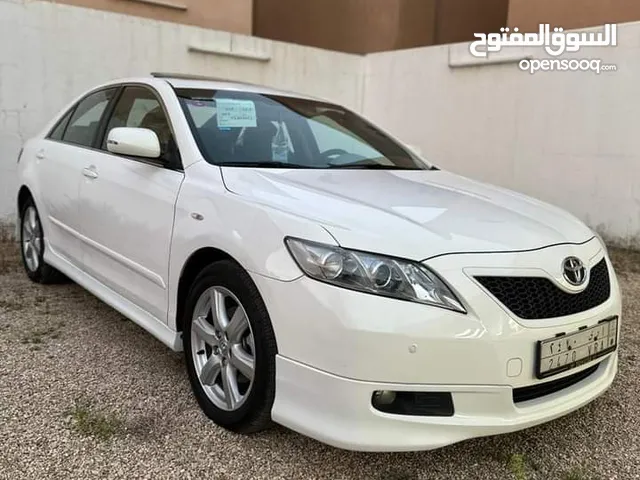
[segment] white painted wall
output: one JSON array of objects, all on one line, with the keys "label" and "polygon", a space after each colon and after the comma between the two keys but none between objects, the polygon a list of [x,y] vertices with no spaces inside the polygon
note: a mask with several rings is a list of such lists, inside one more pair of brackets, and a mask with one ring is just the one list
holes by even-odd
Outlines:
[{"label": "white painted wall", "polygon": [[[16,187],[15,174],[16,160],[22,141],[36,133],[66,104],[89,88],[114,78],[148,74],[153,71],[194,73],[253,82],[327,98],[360,110],[362,98],[362,57],[205,29],[47,2],[28,0],[0,0],[0,220],[14,215]],[[262,57],[270,57],[270,61],[260,61],[188,51],[189,46],[198,49],[257,53]]]},{"label": "white painted wall", "polygon": [[[422,48],[367,56],[364,113],[408,143],[419,146],[424,155],[444,168],[478,179],[524,192],[567,209],[594,227],[607,239],[624,246],[640,247],[640,74],[640,22],[618,26],[618,47],[584,49],[560,58],[601,58],[604,64],[617,64],[617,71],[597,74],[589,72],[539,72],[533,75],[520,71],[516,63],[486,65],[463,68],[450,68],[448,63],[473,59],[468,52],[468,44]],[[542,49],[512,51],[501,51],[497,57],[531,55],[540,58],[548,58]]]},{"label": "white painted wall", "polygon": [[[602,58],[604,63],[617,63],[618,71],[609,73],[540,72],[532,76],[519,70],[515,64],[487,65],[453,69],[448,64],[470,59],[466,44],[421,48],[360,57],[221,32],[33,0],[0,0],[0,220],[13,214],[15,193],[15,160],[22,141],[37,132],[65,103],[94,85],[116,77],[145,74],[155,70],[196,73],[239,79],[299,91],[343,103],[363,112],[446,169],[518,190],[568,209],[616,243],[640,248],[640,136],[637,132],[640,109],[640,23],[619,26],[619,47],[577,52],[574,57]],[[189,52],[189,46],[202,50],[212,49],[254,53],[272,59],[268,62]],[[543,51],[512,52],[507,55],[530,53],[542,59]]]}]

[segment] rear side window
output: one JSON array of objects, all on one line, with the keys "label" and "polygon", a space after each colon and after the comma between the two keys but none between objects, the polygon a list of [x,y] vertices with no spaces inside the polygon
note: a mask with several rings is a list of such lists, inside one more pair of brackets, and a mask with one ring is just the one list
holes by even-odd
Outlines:
[{"label": "rear side window", "polygon": [[74,110],[73,108],[65,114],[59,121],[50,133],[49,138],[53,140],[61,141],[63,137],[64,132],[72,114]]},{"label": "rear side window", "polygon": [[117,89],[110,89],[97,92],[88,96],[79,103],[72,115],[63,136],[62,140],[69,143],[90,147],[94,145],[101,119],[106,109],[116,90]]}]

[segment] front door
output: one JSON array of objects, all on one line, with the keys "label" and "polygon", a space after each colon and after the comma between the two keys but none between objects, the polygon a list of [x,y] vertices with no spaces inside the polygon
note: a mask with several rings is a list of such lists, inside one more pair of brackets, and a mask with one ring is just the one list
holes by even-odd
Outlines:
[{"label": "front door", "polygon": [[[167,322],[169,256],[176,200],[185,174],[176,167],[177,151],[171,129],[161,102],[153,91],[144,86],[128,86],[123,89],[104,130],[104,138],[99,151],[94,151],[84,166],[85,174],[80,187],[80,213],[85,241],[83,260],[85,270],[108,287],[161,321]],[[132,127],[149,128],[158,135],[162,148],[161,158],[156,161],[110,154],[105,148],[108,132],[114,127]]]}]

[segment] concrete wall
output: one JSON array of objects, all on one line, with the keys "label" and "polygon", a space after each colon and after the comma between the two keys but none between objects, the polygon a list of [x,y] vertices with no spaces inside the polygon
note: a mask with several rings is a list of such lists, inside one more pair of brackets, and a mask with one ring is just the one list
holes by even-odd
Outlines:
[{"label": "concrete wall", "polygon": [[435,0],[258,0],[254,4],[254,35],[261,37],[359,54],[434,44]]},{"label": "concrete wall", "polygon": [[470,41],[474,39],[474,33],[492,33],[499,32],[499,29],[506,26],[509,4],[509,0],[437,0],[437,13],[435,27],[436,31],[434,44],[441,44]]},{"label": "concrete wall", "polygon": [[[195,73],[249,81],[319,96],[347,104],[358,110],[362,99],[362,57],[182,25],[40,1],[16,0],[0,0],[0,219],[10,216],[14,212],[16,158],[22,141],[37,133],[60,108],[87,89],[113,78],[147,74],[154,71]],[[229,55],[234,53],[253,56],[258,60],[237,58]]]},{"label": "concrete wall", "polygon": [[628,0],[510,0],[508,18],[508,26],[513,27],[519,27],[521,31],[537,31],[539,24],[549,23],[555,26],[560,26],[566,29],[575,29],[610,23],[634,22],[640,20],[640,2]]},{"label": "concrete wall", "polygon": [[283,0],[256,0],[254,4],[254,35],[283,41],[360,54],[471,40],[476,32],[496,32],[506,25],[509,0]]},{"label": "concrete wall", "polygon": [[[472,177],[518,190],[568,209],[618,244],[640,248],[640,135],[636,134],[640,102],[640,23],[619,26],[618,47],[579,52],[573,56],[596,58],[618,66],[617,72],[542,72],[532,75],[520,71],[514,63],[453,67],[471,61],[466,43],[374,54],[364,57],[321,50],[175,24],[38,1],[0,0],[0,218],[13,214],[15,193],[15,160],[22,141],[38,131],[70,99],[98,83],[117,77],[144,74],[154,70],[199,73],[257,82],[327,98],[362,111],[408,143],[419,146],[425,155],[444,168]],[[510,51],[503,51],[494,60],[518,59],[527,54],[544,57],[543,51]],[[256,57],[253,61],[227,55],[234,53]]]},{"label": "concrete wall", "polygon": [[[418,145],[424,154],[443,167],[468,176],[523,192],[565,208],[575,214],[615,243],[640,248],[640,138],[637,121],[640,112],[640,23],[619,26],[618,47],[582,51],[572,55],[577,58],[601,58],[604,63],[617,64],[617,72],[539,72],[533,75],[521,71],[515,63],[491,64],[454,68],[449,66],[478,61],[469,55],[467,44],[432,47],[371,55],[367,56],[364,113],[408,143]],[[493,59],[503,61],[529,55],[544,59],[545,53],[537,50],[503,51]]]},{"label": "concrete wall", "polygon": [[251,35],[253,22],[253,0],[47,0],[55,3],[72,5],[132,15],[159,20],[186,24],[236,33]]}]

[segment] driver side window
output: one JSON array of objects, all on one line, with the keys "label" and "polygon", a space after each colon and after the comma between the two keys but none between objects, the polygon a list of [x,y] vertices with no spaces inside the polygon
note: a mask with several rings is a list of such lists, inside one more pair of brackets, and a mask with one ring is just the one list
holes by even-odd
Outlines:
[{"label": "driver side window", "polygon": [[161,156],[168,161],[175,149],[174,141],[167,117],[161,104],[153,92],[143,87],[131,86],[124,89],[116,105],[113,113],[107,125],[105,136],[103,140],[102,149],[106,151],[106,143],[109,132],[114,128],[121,127],[146,128],[152,130],[158,137],[161,148]]}]

